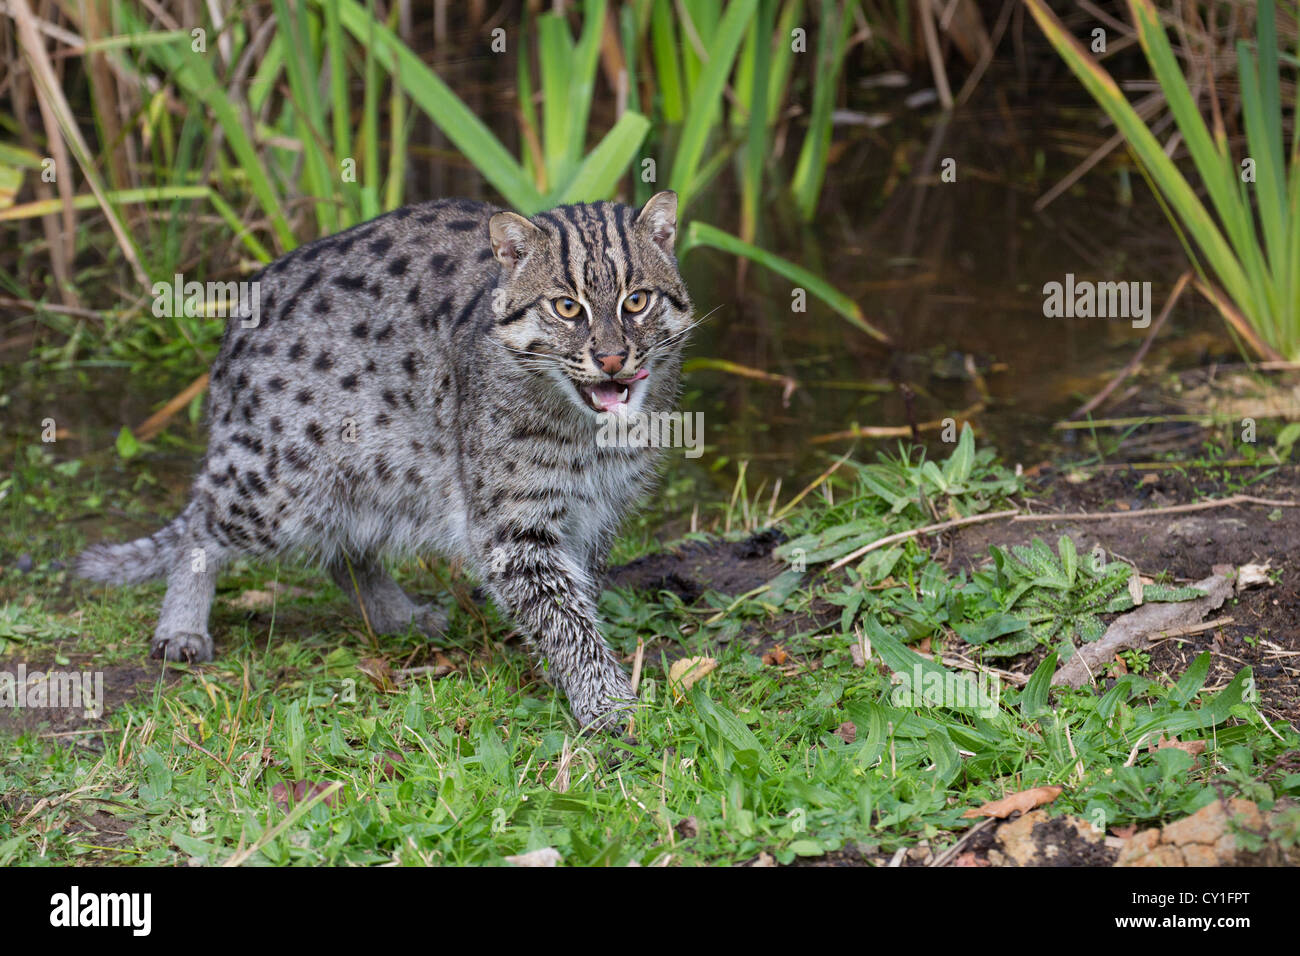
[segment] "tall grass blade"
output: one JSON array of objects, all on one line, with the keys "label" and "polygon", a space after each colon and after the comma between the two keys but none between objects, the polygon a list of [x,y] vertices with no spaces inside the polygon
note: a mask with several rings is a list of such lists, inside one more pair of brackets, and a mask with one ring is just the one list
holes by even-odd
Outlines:
[{"label": "tall grass blade", "polygon": [[338,3],[341,23],[361,44],[373,40],[374,55],[382,67],[398,78],[406,94],[453,143],[512,206],[528,214],[542,209],[542,197],[519,164],[485,125],[415,53],[386,28],[376,23],[370,12],[354,0],[311,0],[318,6],[331,2]]},{"label": "tall grass blade", "polygon": [[613,195],[619,181],[635,158],[650,128],[650,121],[640,114],[628,110],[618,121],[597,146],[581,163],[563,187],[548,200],[548,204],[562,204],[606,199]]},{"label": "tall grass blade", "polygon": [[722,92],[731,71],[747,26],[754,15],[758,0],[731,0],[713,36],[709,61],[691,95],[691,102],[674,159],[670,181],[679,194],[679,203],[683,208],[688,204],[698,186],[696,174],[711,130],[720,125]]},{"label": "tall grass blade", "polygon": [[823,301],[859,329],[878,341],[888,344],[889,336],[866,320],[857,304],[820,276],[779,256],[746,242],[727,232],[711,225],[696,221],[688,225],[678,251],[679,257],[684,257],[691,250],[700,246],[707,246],[732,255],[742,256],[784,277]]}]

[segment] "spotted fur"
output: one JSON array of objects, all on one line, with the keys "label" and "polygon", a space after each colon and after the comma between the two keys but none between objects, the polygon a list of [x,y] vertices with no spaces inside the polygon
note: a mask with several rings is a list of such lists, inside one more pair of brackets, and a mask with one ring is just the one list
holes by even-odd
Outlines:
[{"label": "spotted fur", "polygon": [[[461,561],[476,572],[496,602],[514,616],[583,725],[608,726],[633,697],[630,683],[600,634],[597,617],[598,581],[611,540],[625,515],[654,479],[657,449],[598,446],[600,396],[628,388],[621,413],[670,411],[676,395],[682,349],[693,309],[673,256],[677,197],[660,192],[640,210],[612,202],[566,206],[528,218],[476,202],[449,199],[402,209],[287,254],[261,273],[259,325],[249,329],[232,320],[211,371],[208,447],[184,511],[160,532],[128,544],[94,544],[77,559],[78,574],[121,585],[165,575],[168,585],[151,648],[154,657],[207,661],[214,651],[207,622],[218,573],[230,560],[306,554],[320,560],[376,631],[440,630],[441,613],[413,602],[387,574],[383,559],[433,551]],[[648,304],[635,314],[629,310],[634,292],[648,295]],[[581,310],[564,319],[555,303]]]}]

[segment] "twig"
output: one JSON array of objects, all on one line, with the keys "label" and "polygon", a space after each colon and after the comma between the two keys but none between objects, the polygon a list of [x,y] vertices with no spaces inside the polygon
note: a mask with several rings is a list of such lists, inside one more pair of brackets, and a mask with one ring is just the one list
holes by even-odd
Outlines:
[{"label": "twig", "polygon": [[159,410],[139,425],[135,431],[135,437],[142,441],[147,441],[163,430],[167,422],[196,396],[200,394],[208,387],[209,373],[205,372],[188,385],[185,389],[170,400]]},{"label": "twig", "polygon": [[[913,435],[912,425],[892,426],[855,426],[846,430],[814,436],[808,439],[809,443],[817,444],[860,437],[867,438],[890,438],[895,437],[908,438]],[[976,415],[984,411],[985,407],[984,403],[976,403],[968,408],[946,417],[956,422],[966,423]],[[947,419],[937,419],[926,422],[917,423],[915,427],[919,431],[932,431],[941,429]]]},{"label": "twig", "polygon": [[219,763],[232,776],[237,776],[230,766],[221,758],[194,741],[181,729],[178,728],[173,731],[185,744],[195,749]]},{"label": "twig", "polygon": [[943,665],[980,673],[990,673],[1021,688],[1028,683],[1029,677],[1025,675],[1000,669],[985,665],[983,666],[975,664],[963,658],[951,656],[941,656],[940,661]]},{"label": "twig", "polygon": [[1019,509],[1010,509],[993,513],[965,517],[902,532],[879,539],[839,559],[830,565],[829,570],[835,570],[857,559],[870,552],[897,542],[923,535],[963,526],[1019,515]]},{"label": "twig", "polygon": [[1222,316],[1243,339],[1265,360],[1272,362],[1285,361],[1285,357],[1263,340],[1246,316],[1213,285],[1197,280],[1194,287],[1215,306]]},{"label": "twig", "polygon": [[1036,522],[1062,520],[1077,521],[1100,520],[1149,517],[1158,515],[1193,512],[1238,504],[1252,504],[1270,507],[1296,507],[1300,502],[1268,499],[1238,494],[1225,498],[1189,504],[1121,512],[1100,512],[1096,513],[1084,512],[1048,514],[1017,515],[1011,519],[1013,523],[1024,522]]},{"label": "twig", "polygon": [[942,867],[962,849],[975,835],[996,822],[1000,822],[994,817],[986,817],[982,820],[968,829],[956,843],[938,856],[932,859],[928,866],[933,867]]},{"label": "twig", "polygon": [[446,676],[454,671],[455,667],[445,664],[438,664],[434,665],[424,665],[407,668],[402,668],[394,671],[394,676],[400,679],[404,679],[421,674],[429,674],[436,678],[440,678]]},{"label": "twig", "polygon": [[1226,616],[1184,627],[1162,631],[1153,639],[1152,643],[1178,637],[1185,636],[1230,625],[1236,623],[1234,617]]},{"label": "twig", "polygon": [[794,498],[778,511],[773,519],[773,523],[779,521],[803,498],[814,490],[825,481],[842,465],[847,461],[852,453],[852,449],[827,469],[812,482],[797,494]]},{"label": "twig", "polygon": [[924,40],[938,96],[943,110],[951,111],[953,107],[953,98],[947,76],[942,53],[940,49],[934,17],[938,15],[938,11],[934,9],[933,0],[922,3],[921,23]]},{"label": "twig", "polygon": [[102,320],[107,317],[118,317],[122,312],[104,311],[74,306],[61,305],[53,303],[38,302],[33,300],[5,297],[0,297],[0,307],[22,308],[34,312],[46,312]]},{"label": "twig", "polygon": [[643,638],[639,637],[638,638],[631,681],[632,690],[634,694],[638,692],[644,659],[645,649],[645,644]]},{"label": "twig", "polygon": [[1151,327],[1141,346],[1125,366],[1101,391],[1070,415],[1071,419],[1081,418],[1100,405],[1114,390],[1118,385],[1129,377],[1141,362],[1150,348],[1176,302],[1181,296],[1188,283],[1193,277],[1193,273],[1189,270],[1178,279],[1160,314]]}]

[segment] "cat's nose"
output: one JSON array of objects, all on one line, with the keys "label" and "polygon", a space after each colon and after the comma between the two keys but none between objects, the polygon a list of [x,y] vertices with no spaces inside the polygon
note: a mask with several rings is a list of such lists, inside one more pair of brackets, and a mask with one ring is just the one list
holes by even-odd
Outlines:
[{"label": "cat's nose", "polygon": [[605,373],[612,375],[621,370],[628,354],[627,350],[619,353],[609,353],[597,354],[595,358]]}]

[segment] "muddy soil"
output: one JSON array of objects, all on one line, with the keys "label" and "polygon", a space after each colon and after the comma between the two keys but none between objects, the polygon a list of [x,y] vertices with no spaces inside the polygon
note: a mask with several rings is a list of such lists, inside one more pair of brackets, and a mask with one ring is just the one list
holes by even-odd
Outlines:
[{"label": "muddy soil", "polygon": [[652,554],[610,569],[606,584],[610,587],[622,587],[645,592],[671,591],[688,604],[695,602],[709,589],[733,596],[753,590],[786,570],[786,566],[772,557],[772,551],[785,537],[775,530],[765,530],[739,542],[689,542],[676,549]]},{"label": "muddy soil", "polygon": [[175,671],[164,672],[161,663],[146,659],[147,649],[142,649],[140,664],[107,665],[88,656],[84,659],[75,656],[66,664],[37,661],[5,660],[3,668],[16,677],[24,663],[29,687],[33,686],[32,676],[52,670],[78,673],[87,671],[102,675],[102,714],[89,714],[84,707],[0,707],[0,734],[15,736],[35,732],[52,739],[66,741],[98,752],[103,750],[103,737],[97,732],[108,728],[108,715],[139,695],[152,695],[162,678],[163,692],[181,676]]}]

